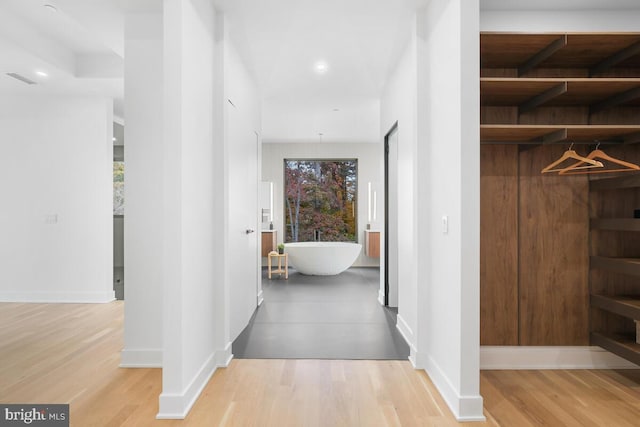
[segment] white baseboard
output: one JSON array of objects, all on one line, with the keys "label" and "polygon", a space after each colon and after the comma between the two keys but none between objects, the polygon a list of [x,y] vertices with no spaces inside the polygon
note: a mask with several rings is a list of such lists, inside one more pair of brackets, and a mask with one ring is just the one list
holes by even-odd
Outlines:
[{"label": "white baseboard", "polygon": [[232,353],[232,342],[229,342],[223,350],[218,350],[216,353],[216,366],[226,368],[234,357]]},{"label": "white baseboard", "polygon": [[216,353],[213,353],[202,366],[198,373],[195,376],[182,394],[174,394],[162,393],[159,398],[159,411],[156,417],[158,419],[184,419],[189,412],[216,369],[215,358]]},{"label": "white baseboard", "polygon": [[555,369],[638,369],[638,366],[622,358],[599,347],[589,346],[480,346],[480,370],[525,370],[532,369],[536,370]]},{"label": "white baseboard", "polygon": [[473,396],[460,396],[447,377],[432,358],[426,357],[424,361],[426,365],[426,371],[435,386],[449,407],[458,422],[486,421],[483,411],[483,399],[481,395]]},{"label": "white baseboard", "polygon": [[399,313],[397,319],[396,327],[412,351],[415,351],[415,338],[414,334],[412,330],[407,323]]},{"label": "white baseboard", "polygon": [[227,367],[233,357],[231,353],[231,343],[227,343],[224,350],[219,350],[213,353],[207,360],[182,394],[175,394],[161,393],[159,400],[159,411],[155,418],[159,419],[184,419],[187,415],[199,397],[218,367]]},{"label": "white baseboard", "polygon": [[157,349],[134,350],[124,349],[121,352],[121,361],[119,366],[122,368],[162,368],[162,350]]},{"label": "white baseboard", "polygon": [[257,297],[257,305],[259,306],[263,303],[264,299],[263,294],[263,290],[260,290],[260,291]]},{"label": "white baseboard", "polygon": [[0,292],[0,302],[31,303],[109,303],[115,300],[115,292],[111,290],[102,292]]}]

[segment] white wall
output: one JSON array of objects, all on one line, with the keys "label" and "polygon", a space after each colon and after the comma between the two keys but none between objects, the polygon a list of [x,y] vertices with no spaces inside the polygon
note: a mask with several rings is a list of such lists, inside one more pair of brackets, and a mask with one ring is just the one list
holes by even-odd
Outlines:
[{"label": "white wall", "polygon": [[[479,75],[478,2],[465,0],[432,0],[425,9],[418,12],[412,38],[385,88],[381,106],[381,136],[397,119],[399,131],[399,241],[399,304],[398,327],[411,345],[411,360],[417,368],[426,370],[458,420],[483,420],[482,399],[479,394],[479,97],[477,81]],[[449,229],[443,233],[443,219],[446,215]]]},{"label": "white wall", "polygon": [[[479,12],[477,0],[433,0],[418,16],[418,135],[417,161],[421,166],[418,172],[420,226],[418,230],[419,275],[421,284],[418,294],[419,314],[417,366],[425,368],[457,418],[461,420],[483,420],[482,398],[479,394],[479,131]],[[443,229],[443,216],[448,218],[448,230]]]},{"label": "white wall", "polygon": [[[284,234],[284,192],[283,188],[284,170],[284,159],[307,159],[311,158],[328,159],[347,159],[354,158],[358,159],[358,212],[357,217],[358,241],[364,245],[364,231],[367,225],[368,207],[367,182],[377,183],[378,193],[378,210],[377,215],[379,227],[384,223],[382,217],[384,207],[382,195],[384,182],[383,159],[383,144],[351,143],[317,143],[313,144],[297,143],[264,143],[262,147],[262,181],[270,181],[274,183],[274,229],[277,230],[278,243],[283,242]],[[364,256],[364,246],[361,253],[353,266],[379,266],[379,259]]]},{"label": "white wall", "polygon": [[215,286],[221,286],[223,272],[215,270],[214,260],[223,254],[214,237],[223,232],[216,220],[216,210],[222,208],[221,200],[215,197],[223,192],[223,183],[214,180],[216,150],[222,148],[222,141],[214,140],[214,78],[221,78],[214,73],[214,32],[215,12],[207,0],[166,0],[164,4],[164,119],[163,193],[164,201],[163,238],[164,280],[163,325],[163,391],[160,397],[159,418],[181,418],[186,415],[217,366],[217,351],[225,351],[217,346],[216,338]]},{"label": "white wall", "polygon": [[[258,289],[259,259],[258,255],[259,232],[258,183],[260,179],[259,148],[260,144],[257,135],[261,130],[261,114],[258,90],[251,76],[247,70],[233,44],[227,43],[225,47],[224,65],[226,122],[225,144],[226,148],[226,200],[225,207],[228,220],[223,232],[228,234],[226,239],[225,262],[227,269],[226,282],[231,304],[226,308],[230,314],[228,343],[234,340],[247,325],[257,306],[258,296],[262,290]],[[246,230],[254,230],[254,233],[246,233]]]},{"label": "white wall", "polygon": [[[378,141],[379,114],[380,102],[378,98],[364,97],[358,97],[348,102],[344,100],[340,100],[339,111],[334,111],[335,106],[335,100],[324,100],[315,98],[306,105],[300,105],[299,99],[290,99],[286,96],[284,99],[276,98],[269,98],[264,101],[263,109],[264,113],[264,141],[271,143],[314,143],[319,141],[319,133],[323,133],[322,139],[323,143],[374,143]],[[296,102],[295,110],[290,107],[291,102]]]},{"label": "white wall", "polygon": [[[417,319],[417,268],[418,260],[416,256],[417,249],[416,228],[417,193],[416,178],[417,169],[416,156],[417,127],[416,108],[417,96],[416,41],[414,27],[411,39],[401,56],[383,91],[381,106],[381,123],[380,134],[383,139],[397,120],[398,124],[398,190],[397,194],[398,210],[398,327],[410,347],[410,358],[415,364]],[[381,257],[381,293],[384,293],[384,259]],[[382,180],[384,185],[384,174]]]},{"label": "white wall", "polygon": [[555,31],[560,32],[592,32],[623,31],[638,32],[638,23],[640,19],[640,3],[637,10],[577,10],[563,11],[537,10],[512,10],[492,11],[482,10],[480,16],[480,31],[486,31],[547,32]]},{"label": "white wall", "polygon": [[163,220],[164,216],[163,199],[163,63],[162,14],[128,15],[125,24],[125,103],[127,122],[125,129],[125,205],[125,301],[124,349],[121,354],[121,367],[156,367],[162,365]]},{"label": "white wall", "polygon": [[101,98],[62,96],[4,96],[0,97],[0,140],[4,161],[0,173],[0,190],[3,200],[3,208],[0,214],[0,258],[2,262],[2,279],[0,283],[0,301],[51,302],[107,302],[114,299],[113,282],[112,149],[112,100]]}]

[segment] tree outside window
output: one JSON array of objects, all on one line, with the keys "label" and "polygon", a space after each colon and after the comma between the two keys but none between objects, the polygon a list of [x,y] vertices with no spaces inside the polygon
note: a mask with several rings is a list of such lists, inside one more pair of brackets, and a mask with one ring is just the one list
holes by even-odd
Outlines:
[{"label": "tree outside window", "polygon": [[113,215],[124,215],[124,161],[114,161],[113,164]]},{"label": "tree outside window", "polygon": [[285,203],[285,242],[297,242],[314,241],[318,235],[321,241],[357,241],[357,159],[325,160],[306,160],[284,159]]}]

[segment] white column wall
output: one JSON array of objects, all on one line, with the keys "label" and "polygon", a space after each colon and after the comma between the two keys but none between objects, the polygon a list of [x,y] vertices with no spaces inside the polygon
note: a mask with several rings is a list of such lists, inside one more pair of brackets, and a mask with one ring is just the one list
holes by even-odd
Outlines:
[{"label": "white column wall", "polygon": [[[397,120],[398,124],[398,232],[398,315],[397,326],[410,347],[410,359],[415,365],[416,349],[416,335],[418,318],[417,293],[418,286],[417,275],[417,240],[415,235],[416,229],[417,191],[416,180],[416,143],[417,139],[416,128],[416,104],[417,100],[416,71],[416,39],[414,26],[411,39],[399,60],[396,69],[391,75],[384,89],[381,104],[381,127],[380,132],[382,140]],[[384,294],[384,253],[380,258],[381,269],[381,283],[380,294]],[[380,222],[384,225],[384,213]],[[384,207],[384,199],[379,202]],[[384,242],[384,231],[381,237]]]},{"label": "white column wall", "polygon": [[98,97],[3,95],[0,99],[0,140],[4,161],[0,173],[0,192],[3,198],[3,208],[0,212],[0,258],[2,262],[2,279],[0,283],[0,302],[72,302],[85,303],[108,302],[114,300],[113,283],[112,135],[113,129],[113,100]]},{"label": "white column wall", "polygon": [[121,367],[160,367],[162,363],[163,223],[164,216],[163,201],[163,100],[163,59],[162,14],[130,14],[125,20],[125,104],[127,121],[125,128],[125,243],[125,305],[124,348],[121,354]]},{"label": "white column wall", "polygon": [[217,196],[223,193],[223,183],[214,180],[217,150],[224,142],[214,139],[214,79],[222,77],[214,74],[214,43],[215,11],[207,0],[165,0],[164,5],[164,128],[166,141],[164,149],[164,243],[163,366],[163,387],[158,418],[184,418],[215,370],[219,359],[215,351],[225,351],[217,347],[215,302],[216,287],[223,285],[224,272],[215,270],[214,260],[223,255],[223,249],[214,238],[224,231],[216,223],[216,209],[224,208]]},{"label": "white column wall", "polygon": [[214,98],[213,109],[214,141],[216,141],[216,154],[214,158],[213,176],[214,182],[218,183],[216,198],[216,209],[214,213],[216,228],[215,240],[217,245],[223,249],[221,254],[213,261],[219,280],[216,286],[213,310],[215,318],[215,341],[218,348],[224,348],[225,352],[219,353],[218,364],[224,364],[231,360],[231,343],[230,332],[231,302],[229,286],[228,253],[228,231],[229,227],[227,209],[229,202],[229,197],[227,185],[228,177],[227,163],[228,153],[228,144],[224,142],[227,134],[227,108],[228,102],[226,96],[226,51],[228,44],[228,31],[223,13],[217,12],[215,17],[214,34],[214,77],[213,88]]},{"label": "white column wall", "polygon": [[[458,420],[483,420],[482,399],[479,393],[479,116],[479,6],[477,0],[433,0],[418,16],[418,129],[419,139],[417,156],[420,167],[418,172],[420,224],[418,235],[420,259],[429,259],[419,263],[420,285],[418,295],[419,314],[417,367],[426,369]],[[444,216],[448,224],[446,231],[443,224]]]},{"label": "white column wall", "polygon": [[479,353],[480,341],[480,161],[480,90],[477,78],[480,74],[479,0],[460,0],[460,56],[461,112],[460,122],[461,130],[461,194],[461,209],[460,213],[461,223],[460,237],[461,277],[461,328],[460,332],[461,358],[460,370],[461,376],[459,387],[461,398],[459,412],[459,419],[484,420],[483,409],[483,400],[480,394],[480,357]]},{"label": "white column wall", "polygon": [[[400,187],[400,236],[399,259],[406,257],[404,265],[400,265],[398,327],[411,346],[411,360],[417,368],[426,369],[458,420],[483,420],[482,401],[479,390],[479,91],[477,82],[479,74],[479,6],[477,0],[434,0],[418,12],[412,38],[385,88],[382,104],[381,135],[385,134],[396,119],[399,125]],[[443,217],[447,217],[447,231],[443,230]]]}]

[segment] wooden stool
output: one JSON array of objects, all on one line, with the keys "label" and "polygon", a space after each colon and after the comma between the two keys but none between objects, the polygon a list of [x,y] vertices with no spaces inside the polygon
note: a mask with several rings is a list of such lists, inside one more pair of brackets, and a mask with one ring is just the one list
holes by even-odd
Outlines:
[{"label": "wooden stool", "polygon": [[[288,254],[284,253],[285,254],[280,254],[272,250],[268,255],[268,278],[271,279],[272,277],[272,273],[279,273],[280,275],[285,274],[285,279],[288,279]],[[272,257],[278,258],[277,269],[272,269],[273,264],[272,263]],[[284,270],[282,264],[282,260],[284,257]]]}]

